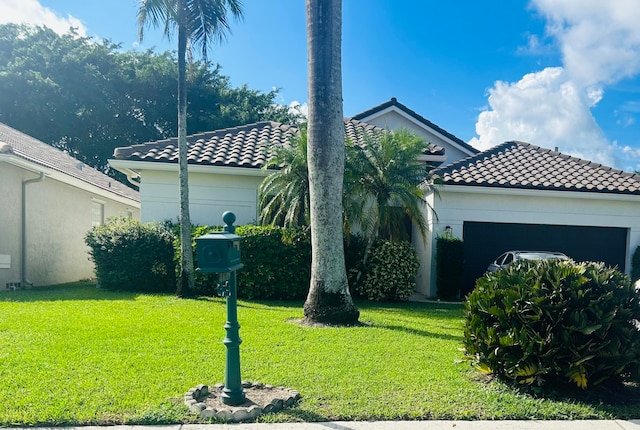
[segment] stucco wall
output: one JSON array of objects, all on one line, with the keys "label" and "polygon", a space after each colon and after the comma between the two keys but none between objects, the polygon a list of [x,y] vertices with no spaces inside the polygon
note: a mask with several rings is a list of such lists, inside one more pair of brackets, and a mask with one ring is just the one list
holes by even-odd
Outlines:
[{"label": "stucco wall", "polygon": [[435,134],[429,133],[424,129],[425,125],[405,116],[395,111],[389,111],[378,116],[366,119],[364,121],[373,125],[391,130],[396,130],[402,128],[408,129],[424,139],[429,143],[441,146],[445,148],[446,161],[442,164],[449,164],[469,156],[469,154],[463,152]]},{"label": "stucco wall", "polygon": [[7,282],[16,282],[20,280],[20,247],[21,239],[19,226],[21,221],[21,202],[20,198],[21,188],[21,181],[24,179],[23,170],[5,163],[0,163],[0,255],[5,256],[9,255],[10,263],[10,268],[0,268],[0,289],[4,289]]},{"label": "stucco wall", "polygon": [[[440,198],[436,198],[436,211],[439,218],[432,223],[433,238],[444,231],[446,226],[452,226],[454,236],[462,238],[464,221],[590,226],[629,228],[628,248],[626,254],[626,267],[630,270],[631,255],[640,242],[640,200],[635,196],[620,196],[594,193],[537,191],[493,189],[464,187],[441,187]],[[422,262],[420,279],[427,282],[419,286],[419,290],[430,296],[435,296],[436,289],[435,280],[435,265],[433,259]],[[435,257],[435,239],[428,244]]]},{"label": "stucco wall", "polygon": [[[134,218],[139,218],[139,209],[46,177],[43,181],[29,184],[26,190],[26,225],[27,229],[26,266],[26,279],[36,286],[64,283],[94,277],[93,264],[88,258],[88,248],[84,243],[84,236],[92,226],[92,202],[97,201],[104,203],[104,215],[105,219],[111,216],[127,216],[130,212]],[[19,282],[21,278],[20,268],[21,246],[21,180],[37,178],[37,175],[4,163],[0,163],[0,184],[2,184],[3,202],[0,250],[0,254],[7,252],[12,256],[12,270],[0,270],[0,288],[4,288],[7,282]],[[9,210],[5,210],[5,190],[10,197]],[[11,181],[5,181],[6,175],[10,175]]]},{"label": "stucco wall", "polygon": [[[258,215],[257,208],[257,190],[265,176],[233,175],[210,173],[189,172],[190,215],[192,224],[199,225],[222,225],[222,214],[226,211],[233,211],[237,218],[236,225],[256,223]],[[142,203],[141,222],[172,220],[177,223],[179,213],[179,195],[178,172],[145,170],[142,174],[142,182],[140,188],[140,196]]]}]

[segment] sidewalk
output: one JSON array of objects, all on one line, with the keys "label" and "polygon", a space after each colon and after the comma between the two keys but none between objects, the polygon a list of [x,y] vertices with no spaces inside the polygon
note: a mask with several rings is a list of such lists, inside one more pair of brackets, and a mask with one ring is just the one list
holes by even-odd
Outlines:
[{"label": "sidewalk", "polygon": [[543,421],[539,420],[523,421],[450,421],[446,420],[410,421],[386,421],[368,422],[362,421],[344,422],[292,423],[261,423],[239,424],[197,424],[154,426],[119,426],[99,427],[95,426],[79,427],[50,427],[45,429],[31,428],[11,428],[10,430],[149,430],[640,430],[640,419],[636,420],[593,420],[571,421]]}]

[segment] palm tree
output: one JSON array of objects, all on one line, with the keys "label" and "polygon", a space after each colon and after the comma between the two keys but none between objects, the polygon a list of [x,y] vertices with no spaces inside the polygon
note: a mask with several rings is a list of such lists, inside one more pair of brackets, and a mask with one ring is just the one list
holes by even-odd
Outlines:
[{"label": "palm tree", "polygon": [[260,223],[264,225],[281,225],[287,227],[305,226],[309,225],[309,206],[310,208],[308,167],[307,160],[307,128],[303,125],[296,136],[291,138],[288,146],[274,146],[270,149],[274,152],[264,167],[265,169],[275,167],[281,169],[270,174],[261,184],[259,188]]},{"label": "palm tree", "polygon": [[178,137],[180,192],[180,212],[181,274],[176,293],[179,297],[191,294],[194,286],[194,274],[189,205],[188,166],[188,151],[186,137],[187,102],[186,73],[186,64],[187,44],[201,47],[203,56],[206,62],[208,47],[212,41],[221,42],[229,31],[228,13],[237,18],[241,18],[243,13],[240,0],[140,0],[137,14],[139,38],[143,39],[145,27],[150,24],[155,28],[163,25],[165,37],[171,38],[173,31],[177,28],[178,38]]},{"label": "palm tree", "polygon": [[347,153],[347,165],[346,194],[350,200],[349,204],[344,206],[351,209],[347,216],[351,225],[358,224],[370,241],[380,238],[392,240],[408,240],[408,234],[405,219],[408,218],[417,227],[424,241],[428,230],[422,205],[426,193],[436,192],[431,182],[427,164],[419,158],[429,146],[427,142],[409,131],[402,129],[397,131],[381,133],[374,137],[364,136],[365,144],[361,146],[348,142]]},{"label": "palm tree", "polygon": [[308,159],[312,256],[310,289],[303,308],[305,319],[312,323],[352,324],[358,321],[359,313],[353,302],[349,292],[345,266],[342,227],[342,198],[345,152],[342,94],[341,54],[342,18],[342,0],[306,0],[308,64],[308,103],[309,107],[308,122]]}]

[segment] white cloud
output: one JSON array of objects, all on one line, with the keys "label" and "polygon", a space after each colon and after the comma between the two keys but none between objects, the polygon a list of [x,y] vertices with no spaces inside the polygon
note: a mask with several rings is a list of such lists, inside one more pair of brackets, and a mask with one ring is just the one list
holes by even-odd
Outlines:
[{"label": "white cloud", "polygon": [[306,118],[308,117],[308,105],[306,102],[301,104],[300,102],[296,101],[292,101],[288,106],[289,112],[296,114],[299,114]]},{"label": "white cloud", "polygon": [[591,160],[597,160],[604,164],[613,165],[615,161],[612,149],[593,118],[590,109],[594,102],[589,92],[582,90],[573,83],[563,68],[556,67],[525,75],[521,80],[515,83],[497,82],[489,92],[489,109],[480,114],[476,126],[478,137],[471,140],[470,144],[480,149],[484,150],[508,140],[520,140],[551,149],[558,147],[560,151]]},{"label": "white cloud", "polygon": [[36,25],[47,26],[59,34],[64,34],[68,32],[71,27],[77,28],[78,35],[86,36],[86,27],[79,19],[72,16],[62,17],[50,9],[42,6],[38,0],[0,0],[0,24],[13,23],[24,23]]},{"label": "white cloud", "polygon": [[[548,148],[559,147],[560,151],[607,165],[625,168],[640,161],[640,152],[621,147],[607,140],[592,114],[591,109],[604,97],[606,86],[640,73],[640,2],[633,0],[531,0],[531,5],[547,19],[546,36],[554,40],[562,53],[563,62],[561,66],[527,74],[517,82],[509,83],[498,81],[489,91],[489,107],[479,115],[476,127],[477,137],[469,142],[480,149],[486,149],[507,140],[522,140]],[[540,40],[530,35],[528,50],[533,54],[540,46]]]}]

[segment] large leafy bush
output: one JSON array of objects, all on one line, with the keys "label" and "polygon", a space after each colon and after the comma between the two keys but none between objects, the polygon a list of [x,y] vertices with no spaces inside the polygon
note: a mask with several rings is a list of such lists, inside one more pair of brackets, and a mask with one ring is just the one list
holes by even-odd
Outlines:
[{"label": "large leafy bush", "polygon": [[576,263],[572,261],[551,260],[538,262],[518,262],[499,272],[487,274],[477,281],[475,290],[469,295],[465,307],[464,342],[466,355],[481,370],[523,384],[540,386],[552,382],[570,382],[581,388],[595,387],[605,382],[626,379],[639,380],[640,332],[637,325],[640,318],[640,302],[628,276],[600,263]]},{"label": "large leafy bush", "polygon": [[85,242],[89,247],[90,258],[95,264],[95,270],[98,283],[101,287],[112,290],[127,291],[160,292],[175,291],[176,285],[173,242],[174,238],[173,233],[160,224],[142,224],[137,220],[129,218],[112,218],[104,225],[96,226],[89,231],[85,237]]},{"label": "large leafy bush", "polygon": [[414,248],[411,243],[404,241],[398,241],[378,240],[372,249],[370,258],[365,267],[366,274],[363,283],[356,286],[357,292],[368,299],[374,301],[387,301],[406,300],[413,294],[416,284],[416,274],[419,266],[419,262]]}]

